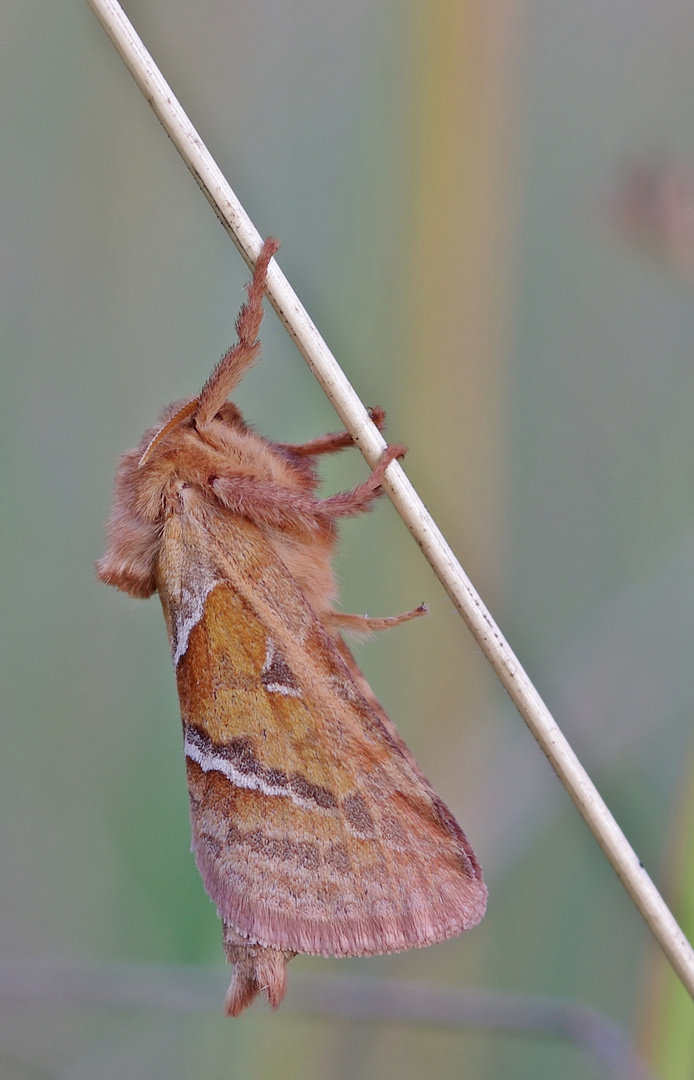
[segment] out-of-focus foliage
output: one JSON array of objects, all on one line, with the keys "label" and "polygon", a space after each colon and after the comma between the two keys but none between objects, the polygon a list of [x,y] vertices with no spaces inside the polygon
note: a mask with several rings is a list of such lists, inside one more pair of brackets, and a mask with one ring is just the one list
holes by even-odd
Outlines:
[{"label": "out-of-focus foliage", "polygon": [[[685,266],[686,197],[667,201],[657,179],[687,175],[694,162],[694,11],[671,0],[614,5],[551,0],[491,3],[277,0],[231,3],[129,0],[128,12],[261,231],[282,238],[281,263],[366,403],[388,407],[390,437],[410,444],[406,467],[648,867],[682,916],[691,908],[691,881],[672,867],[691,864],[694,560],[694,293]],[[221,965],[220,929],[191,860],[175,688],[159,604],[131,602],[94,582],[116,455],[136,441],[166,403],[195,392],[231,338],[246,270],[84,1],[5,0],[2,15],[0,202],[2,508],[3,555],[0,948],[3,957]],[[390,615],[428,599],[432,616],[357,648],[375,689],[475,844],[490,886],[489,913],[479,930],[436,949],[363,962],[295,961],[303,972],[367,973],[572,999],[602,1012],[645,1048],[664,1079],[688,1075],[662,1053],[663,1041],[691,1055],[692,1003],[660,985],[649,934],[391,508],[345,526],[339,566],[345,609]],[[459,1077],[589,1080],[605,1074],[595,1061],[560,1040],[312,1018],[257,1009],[240,1021],[138,1008],[79,1007],[59,1000],[0,1011],[0,1071],[4,1076],[264,1078]],[[336,420],[273,315],[264,329],[264,358],[241,388],[240,405],[263,434],[294,441],[336,428]],[[344,488],[365,475],[355,454],[326,466],[326,489]]]}]

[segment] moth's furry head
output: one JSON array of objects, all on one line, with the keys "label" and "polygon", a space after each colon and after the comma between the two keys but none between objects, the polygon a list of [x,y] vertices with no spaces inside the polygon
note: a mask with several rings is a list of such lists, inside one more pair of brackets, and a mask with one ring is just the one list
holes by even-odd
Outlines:
[{"label": "moth's furry head", "polygon": [[222,478],[247,478],[255,482],[262,481],[294,491],[312,491],[316,485],[315,473],[309,461],[297,458],[259,435],[245,423],[239,409],[231,402],[225,403],[200,431],[195,412],[167,430],[170,420],[187,406],[179,402],[167,407],[157,426],[146,431],[137,447],[123,454],[118,463],[111,514],[107,525],[107,551],[96,565],[99,578],[135,597],[146,598],[156,591],[157,558],[163,523],[169,508],[186,498],[188,488],[198,496],[197,505],[217,503],[219,497],[214,485]]}]

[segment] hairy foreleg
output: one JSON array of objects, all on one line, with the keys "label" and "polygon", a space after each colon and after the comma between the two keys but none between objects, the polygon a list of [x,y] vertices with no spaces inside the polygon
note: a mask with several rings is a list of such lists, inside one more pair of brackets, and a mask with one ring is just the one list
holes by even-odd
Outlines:
[{"label": "hairy foreleg", "polygon": [[339,493],[322,500],[318,504],[321,512],[331,519],[347,516],[354,516],[369,510],[372,502],[383,494],[382,481],[388,465],[394,460],[403,458],[408,449],[402,443],[386,447],[378,463],[367,480],[350,491]]},{"label": "hairy foreleg", "polygon": [[245,517],[261,526],[307,534],[313,537],[330,530],[331,525],[330,518],[320,511],[321,503],[311,495],[293,491],[268,481],[262,481],[246,476],[219,476],[209,478],[208,483],[214,495],[226,509],[240,516]]},{"label": "hairy foreleg", "polygon": [[249,476],[229,475],[208,477],[207,484],[217,499],[231,512],[247,518],[262,526],[308,534],[314,537],[331,531],[333,521],[339,517],[355,515],[367,511],[374,499],[382,494],[381,482],[386,469],[393,459],[403,457],[407,449],[399,443],[386,448],[379,462],[369,478],[355,489],[320,500],[307,493],[289,490],[283,486]]},{"label": "hairy foreleg", "polygon": [[[354,445],[353,436],[347,431],[326,434],[301,444],[278,443],[274,444],[280,449],[288,452],[296,456],[316,456],[338,452]],[[377,406],[369,409],[370,417],[380,432],[385,429],[386,411]]]}]

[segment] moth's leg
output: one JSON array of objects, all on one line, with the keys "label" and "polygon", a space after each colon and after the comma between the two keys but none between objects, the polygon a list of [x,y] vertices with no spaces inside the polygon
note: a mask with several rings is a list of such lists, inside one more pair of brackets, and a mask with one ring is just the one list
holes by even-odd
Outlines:
[{"label": "moth's leg", "polygon": [[387,630],[420,616],[428,614],[429,609],[427,604],[422,604],[417,608],[395,617],[373,618],[363,616],[332,611],[325,616],[325,620],[331,627],[349,632],[360,633],[369,633]]},{"label": "moth's leg", "polygon": [[279,485],[246,476],[230,475],[208,477],[208,485],[215,497],[231,512],[250,519],[257,524],[277,529],[291,529],[307,533],[313,537],[330,528],[330,519],[321,512],[322,504],[311,495],[289,490]]},{"label": "moth's leg", "polygon": [[198,405],[195,416],[197,429],[201,431],[211,423],[216,413],[226,401],[234,388],[257,358],[260,350],[258,335],[263,315],[262,300],[265,292],[267,273],[270,261],[279,248],[279,241],[270,237],[265,240],[257,260],[251,281],[247,287],[248,301],[242,306],[236,321],[238,342],[224,354],[203,387],[198,398]]},{"label": "moth's leg", "polygon": [[381,485],[386,469],[392,460],[403,458],[408,448],[401,444],[394,444],[385,448],[381,458],[368,479],[351,491],[339,493],[322,500],[318,503],[320,512],[330,518],[356,515],[369,510],[372,501],[383,494]]},{"label": "moth's leg", "polygon": [[347,430],[324,435],[300,444],[274,443],[276,447],[293,455],[303,457],[334,453],[353,446],[353,440],[351,435]]},{"label": "moth's leg", "polygon": [[[334,453],[353,446],[354,442],[351,434],[345,430],[321,436],[302,444],[292,444],[280,443],[274,444],[280,449],[297,456],[315,456]],[[377,406],[369,409],[370,417],[380,432],[385,429],[386,411]]]},{"label": "moth's leg", "polygon": [[315,536],[330,530],[331,522],[337,517],[354,515],[368,510],[372,501],[382,494],[380,485],[389,462],[404,455],[407,447],[397,444],[386,448],[381,459],[369,478],[352,491],[335,495],[323,500],[317,500],[312,495],[291,490],[271,482],[258,480],[250,476],[210,476],[206,483],[216,498],[231,512],[248,518],[258,524],[273,528],[297,530]]}]

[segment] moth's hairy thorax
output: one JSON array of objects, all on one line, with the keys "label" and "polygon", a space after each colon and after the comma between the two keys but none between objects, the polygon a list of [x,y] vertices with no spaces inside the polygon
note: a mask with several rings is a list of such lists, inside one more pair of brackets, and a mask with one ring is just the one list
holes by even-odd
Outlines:
[{"label": "moth's hairy thorax", "polygon": [[[182,456],[186,467],[193,452],[200,460],[194,476],[183,472],[177,460],[176,472],[178,507],[171,503],[166,507],[172,512],[204,514],[213,512],[221,505],[214,486],[219,479],[244,480],[253,485],[262,484],[313,497],[318,486],[318,479],[311,465],[299,458],[293,460],[288,452],[274,445],[241,422],[231,423],[216,419],[201,436],[193,430],[187,432],[188,439]],[[254,518],[276,555],[319,616],[332,608],[336,595],[336,588],[330,560],[337,538],[335,527],[300,528],[291,518],[281,519],[281,495],[276,495],[279,520],[267,521]],[[182,480],[191,483],[191,489],[179,487]]]},{"label": "moth's hairy thorax", "polygon": [[[182,405],[176,402],[164,412],[159,426],[146,432],[139,446],[121,456],[117,473],[113,508],[108,527],[109,549],[98,565],[101,578],[134,596],[145,597],[156,591],[162,527],[171,514],[188,520],[202,539],[214,532],[224,547],[224,520],[230,511],[219,489],[225,481],[252,486],[266,485],[276,504],[270,520],[255,520],[278,558],[319,616],[331,609],[337,592],[330,560],[338,536],[333,526],[298,527],[294,519],[281,517],[282,490],[313,498],[319,481],[310,463],[269,442],[244,423],[239,410],[229,402],[200,433],[192,420],[179,425],[143,465],[139,463],[161,427]],[[244,517],[242,497],[236,513]]]}]

